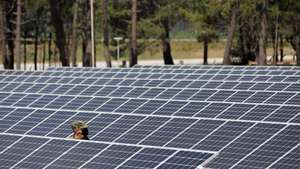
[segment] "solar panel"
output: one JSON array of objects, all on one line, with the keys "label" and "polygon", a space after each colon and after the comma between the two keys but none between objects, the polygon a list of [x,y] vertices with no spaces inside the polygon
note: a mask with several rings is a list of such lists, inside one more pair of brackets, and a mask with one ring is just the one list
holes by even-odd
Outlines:
[{"label": "solar panel", "polygon": [[[2,71],[0,82],[0,163],[6,168],[161,168],[296,168],[300,165],[298,161],[299,148],[300,96],[298,88],[300,79],[297,67],[282,67],[204,66],[138,66],[134,68],[118,69],[70,68],[51,68],[45,72]],[[83,120],[89,124],[90,134],[90,141],[70,140],[71,133],[70,123],[75,120]]]}]

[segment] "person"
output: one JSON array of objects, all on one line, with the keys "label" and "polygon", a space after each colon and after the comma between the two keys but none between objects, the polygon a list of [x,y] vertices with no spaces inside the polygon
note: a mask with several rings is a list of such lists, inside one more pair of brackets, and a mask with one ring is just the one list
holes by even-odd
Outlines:
[{"label": "person", "polygon": [[71,125],[73,132],[73,137],[72,135],[73,139],[89,140],[88,133],[89,135],[88,129],[88,125],[83,121],[74,121],[74,123],[73,121]]}]

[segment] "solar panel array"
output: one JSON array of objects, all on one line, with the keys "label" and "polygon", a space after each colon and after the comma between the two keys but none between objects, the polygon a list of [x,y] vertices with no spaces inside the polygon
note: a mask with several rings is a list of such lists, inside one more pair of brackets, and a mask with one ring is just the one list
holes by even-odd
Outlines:
[{"label": "solar panel array", "polygon": [[[133,68],[114,68],[110,69],[90,68],[49,68],[46,72],[12,71],[0,71],[0,160],[1,168],[166,168],[174,169],[189,168],[300,168],[299,150],[300,136],[300,67],[271,66],[267,67],[253,66],[249,67],[237,66],[137,66]],[[74,140],[70,139],[71,134],[70,123],[75,120],[83,120],[88,122],[91,140],[87,141]]]}]

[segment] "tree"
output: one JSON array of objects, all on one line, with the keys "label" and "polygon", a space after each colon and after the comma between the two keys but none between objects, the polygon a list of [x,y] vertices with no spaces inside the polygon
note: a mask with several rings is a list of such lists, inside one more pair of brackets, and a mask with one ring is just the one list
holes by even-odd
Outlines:
[{"label": "tree", "polygon": [[137,0],[132,0],[132,10],[131,27],[131,37],[130,54],[131,54],[130,61],[130,67],[131,67],[137,64]]},{"label": "tree", "polygon": [[6,41],[7,45],[6,55],[4,61],[4,68],[7,69],[14,69],[14,42],[15,34],[14,36],[15,30],[15,26],[14,21],[16,20],[15,17],[16,5],[14,1],[5,1],[3,6],[5,11],[3,14],[5,18],[3,21],[4,24],[5,36]]},{"label": "tree", "polygon": [[54,27],[56,38],[55,43],[56,41],[56,45],[59,50],[60,58],[63,67],[64,66],[69,66],[69,58],[67,54],[66,47],[66,37],[63,25],[62,17],[61,12],[61,7],[60,5],[61,1],[57,0],[49,0],[51,15],[51,20],[52,24]]},{"label": "tree", "polygon": [[208,47],[209,43],[213,41],[218,39],[218,29],[220,25],[219,14],[218,7],[215,7],[220,3],[217,1],[208,1],[204,0],[200,1],[188,0],[190,1],[184,1],[186,2],[179,6],[181,6],[179,12],[197,31],[197,41],[199,42],[203,42],[203,63],[204,65],[208,64]]},{"label": "tree", "polygon": [[260,65],[266,65],[267,63],[266,59],[266,54],[267,30],[267,14],[268,4],[268,0],[261,0],[263,1],[259,4],[260,12],[260,18],[261,16],[260,25],[259,48],[259,53],[257,58],[257,64]]},{"label": "tree", "polygon": [[7,69],[13,69],[13,65],[12,60],[7,53],[7,47],[6,49],[7,44],[6,27],[6,5],[7,1],[0,1],[0,35],[0,45],[1,55],[3,59],[4,68]]},{"label": "tree", "polygon": [[165,19],[162,19],[161,23],[163,27],[164,31],[165,32],[161,34],[161,37],[163,49],[163,53],[164,63],[167,65],[173,65],[174,63],[173,58],[171,52],[170,35],[170,23],[169,25],[170,20],[167,18],[163,18]]},{"label": "tree", "polygon": [[203,42],[203,65],[207,65],[208,63],[208,44],[214,40],[219,38],[218,37],[216,33],[216,32],[211,31],[207,31],[207,32],[200,33],[197,38],[198,42]]},{"label": "tree", "polygon": [[238,11],[240,7],[240,0],[235,0],[234,6],[232,10],[230,21],[230,24],[228,28],[227,39],[224,54],[223,60],[223,64],[225,64],[227,65],[231,63],[230,58],[230,51],[232,47],[234,32],[235,32],[236,20]]},{"label": "tree", "polygon": [[102,0],[102,8],[103,14],[102,18],[103,32],[104,41],[103,45],[104,49],[104,55],[107,67],[112,67],[110,54],[109,47],[109,17],[108,4],[108,0]]},{"label": "tree", "polygon": [[255,61],[256,55],[258,49],[259,29],[259,15],[256,8],[256,4],[251,2],[252,1],[242,1],[240,5],[239,16],[238,14],[237,21],[237,29],[236,34],[237,40],[235,44],[233,44],[233,48],[231,50],[231,57],[236,59],[232,59],[232,64],[246,65],[249,64],[249,61]]},{"label": "tree", "polygon": [[285,38],[291,45],[295,52],[297,60],[297,65],[300,65],[300,12],[299,14],[300,7],[300,3],[297,1],[289,0],[285,0],[287,1],[280,1],[279,8],[282,18],[281,28],[282,32],[282,33]]},{"label": "tree", "polygon": [[78,0],[75,0],[73,7],[74,8],[72,28],[72,43],[71,48],[70,52],[71,50],[72,65],[73,67],[77,67],[77,43],[78,45],[77,40],[78,42],[77,33],[77,24],[78,16],[77,18],[78,14]]}]

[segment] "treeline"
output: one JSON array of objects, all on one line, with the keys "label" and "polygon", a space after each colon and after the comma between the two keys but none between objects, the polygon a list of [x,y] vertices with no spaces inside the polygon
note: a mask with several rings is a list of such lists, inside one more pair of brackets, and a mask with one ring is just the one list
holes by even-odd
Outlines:
[{"label": "treeline", "polygon": [[[102,55],[105,59],[107,67],[111,67],[112,57],[115,49],[110,47],[115,44],[114,37],[122,37],[121,52],[128,51],[130,67],[138,64],[138,55],[144,51],[148,43],[147,39],[155,39],[160,42],[162,53],[162,58],[165,64],[174,64],[172,55],[171,34],[175,27],[184,23],[197,32],[194,38],[203,44],[204,54],[203,64],[207,64],[209,43],[222,38],[227,39],[223,57],[223,64],[248,64],[251,60],[260,65],[267,65],[266,48],[272,46],[273,52],[271,61],[273,65],[283,60],[284,54],[283,48],[285,43],[289,43],[295,52],[297,65],[300,65],[300,0],[169,0],[50,0],[0,0],[0,47],[4,68],[9,69],[20,68],[23,61],[25,69],[27,60],[26,52],[28,44],[33,45],[33,60],[36,70],[38,55],[42,55],[42,61],[45,65],[47,57],[49,64],[53,59],[53,50],[57,51],[62,66],[77,66],[78,62],[77,58],[80,58],[83,66],[94,66],[96,62],[94,55]],[[104,53],[96,53],[94,42],[103,45]],[[38,48],[42,44],[42,54]],[[94,23],[93,32],[90,23]],[[78,50],[82,51],[79,57]]]}]

